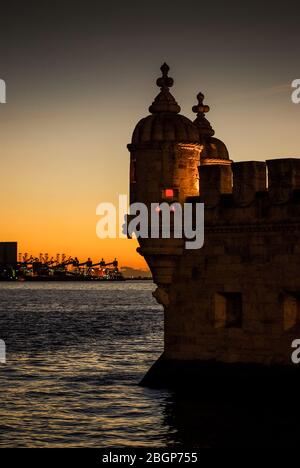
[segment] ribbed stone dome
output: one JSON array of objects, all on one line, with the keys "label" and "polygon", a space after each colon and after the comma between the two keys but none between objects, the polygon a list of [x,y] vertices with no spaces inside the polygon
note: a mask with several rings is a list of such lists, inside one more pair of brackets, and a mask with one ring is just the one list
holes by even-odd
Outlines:
[{"label": "ribbed stone dome", "polygon": [[201,159],[216,159],[229,160],[229,154],[226,145],[220,140],[214,137],[208,137],[208,138],[205,143],[201,155]]},{"label": "ribbed stone dome", "polygon": [[150,115],[140,120],[136,126],[132,138],[132,143],[137,144],[153,142],[168,142],[195,143],[199,142],[199,132],[196,126],[185,116],[179,114],[168,112]]}]

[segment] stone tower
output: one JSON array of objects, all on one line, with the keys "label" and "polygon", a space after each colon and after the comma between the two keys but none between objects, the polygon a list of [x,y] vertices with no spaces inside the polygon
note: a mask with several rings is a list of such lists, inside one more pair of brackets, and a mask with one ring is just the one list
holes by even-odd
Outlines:
[{"label": "stone tower", "polygon": [[184,374],[193,381],[221,368],[224,375],[236,368],[261,369],[296,368],[291,362],[292,342],[300,336],[300,159],[293,158],[272,160],[265,162],[251,161],[234,163],[230,160],[225,144],[214,137],[214,131],[204,114],[210,109],[203,102],[203,94],[198,94],[198,104],[192,109],[198,115],[194,122],[179,114],[180,109],[169,89],[174,81],[168,77],[168,68],[165,63],[161,68],[163,76],[156,81],[161,90],[149,109],[152,114],[137,123],[129,149],[131,154],[130,200],[146,203],[178,200],[181,204],[187,202],[193,205],[200,202],[205,204],[205,237],[203,249],[185,251],[183,239],[140,239],[139,251],[145,258],[152,272],[154,281],[158,287],[154,295],[164,307],[165,324],[164,352],[145,377],[142,384],[158,386],[180,383]]},{"label": "stone tower", "polygon": [[[151,203],[173,202],[184,203],[188,197],[199,195],[199,175],[198,171],[201,147],[198,128],[187,118],[179,113],[180,107],[168,89],[173,86],[173,79],[168,76],[169,66],[165,63],[161,66],[162,76],[156,80],[161,90],[149,108],[151,114],[139,121],[134,130],[131,143],[128,147],[130,154],[130,203],[142,202],[150,209]],[[155,294],[158,300],[164,304],[167,300],[167,295],[176,263],[183,252],[183,244],[182,239],[140,239],[139,253],[145,257],[158,288]]]}]

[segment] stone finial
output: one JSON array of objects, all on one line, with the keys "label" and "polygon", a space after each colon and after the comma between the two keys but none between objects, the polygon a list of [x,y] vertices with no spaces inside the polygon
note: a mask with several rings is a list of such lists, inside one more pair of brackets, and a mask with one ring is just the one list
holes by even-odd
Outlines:
[{"label": "stone finial", "polygon": [[204,97],[205,97],[203,93],[199,92],[197,96],[198,104],[194,106],[193,105],[192,111],[195,113],[197,113],[197,115],[202,114],[209,112],[210,108],[208,105],[204,105],[203,100],[204,102]]},{"label": "stone finial", "polygon": [[192,111],[197,114],[197,116],[194,122],[194,124],[196,124],[199,129],[201,134],[210,135],[208,136],[213,136],[215,132],[214,131],[209,121],[206,119],[205,115],[208,111],[209,113],[210,108],[209,106],[204,104],[203,102],[205,97],[203,93],[199,92],[197,96],[198,104],[192,107]]},{"label": "stone finial", "polygon": [[159,77],[156,82],[157,86],[161,88],[161,89],[165,88],[169,88],[173,86],[174,82],[174,80],[170,77],[168,75],[170,68],[166,63],[165,61],[164,63],[160,68],[160,69],[162,73],[162,77]]},{"label": "stone finial", "polygon": [[170,92],[169,88],[173,86],[174,80],[168,76],[169,67],[165,62],[161,67],[162,76],[157,79],[156,84],[162,89],[152,104],[149,108],[149,110],[152,114],[165,112],[178,113],[180,112],[180,107],[177,103],[175,99]]}]

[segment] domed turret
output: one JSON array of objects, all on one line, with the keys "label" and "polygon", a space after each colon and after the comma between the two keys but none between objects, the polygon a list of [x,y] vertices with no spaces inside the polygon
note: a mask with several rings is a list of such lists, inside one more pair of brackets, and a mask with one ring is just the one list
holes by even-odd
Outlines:
[{"label": "domed turret", "polygon": [[169,89],[173,84],[173,79],[168,76],[169,67],[165,62],[161,67],[162,76],[155,81],[160,88],[160,91],[149,108],[151,114],[139,121],[134,130],[131,144],[127,145],[131,155],[130,182],[130,195],[131,202],[142,202],[148,205],[165,201],[177,201],[183,204],[187,197],[198,195],[198,169],[200,158],[199,130],[187,117],[179,114],[180,107]]},{"label": "domed turret", "polygon": [[198,104],[192,107],[193,112],[197,114],[197,116],[194,122],[198,129],[199,133],[199,141],[203,146],[200,159],[201,165],[206,164],[231,164],[228,151],[225,144],[220,140],[212,136],[215,134],[215,133],[210,123],[207,119],[205,115],[211,108],[207,105],[203,104],[204,96],[203,92],[197,95]]},{"label": "domed turret", "polygon": [[203,160],[207,160],[207,164],[209,160],[214,160],[218,161],[223,160],[230,161],[229,154],[226,145],[220,140],[216,138],[212,137],[210,137],[204,144],[203,151],[202,149],[201,156],[201,161]]},{"label": "domed turret", "polygon": [[132,140],[132,144],[137,144],[163,142],[178,142],[185,143],[198,142],[199,138],[199,133],[196,126],[186,117],[179,114],[180,107],[168,89],[173,86],[173,79],[168,76],[169,68],[165,62],[161,67],[162,77],[158,78],[156,83],[162,89],[150,107],[149,110],[152,115],[147,116],[139,121],[133,133]]}]

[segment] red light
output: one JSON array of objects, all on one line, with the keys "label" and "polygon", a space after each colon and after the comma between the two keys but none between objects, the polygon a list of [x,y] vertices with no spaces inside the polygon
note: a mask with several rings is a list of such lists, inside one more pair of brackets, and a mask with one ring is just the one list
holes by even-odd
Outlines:
[{"label": "red light", "polygon": [[173,198],[174,196],[174,190],[172,189],[165,189],[165,197],[168,198]]}]

